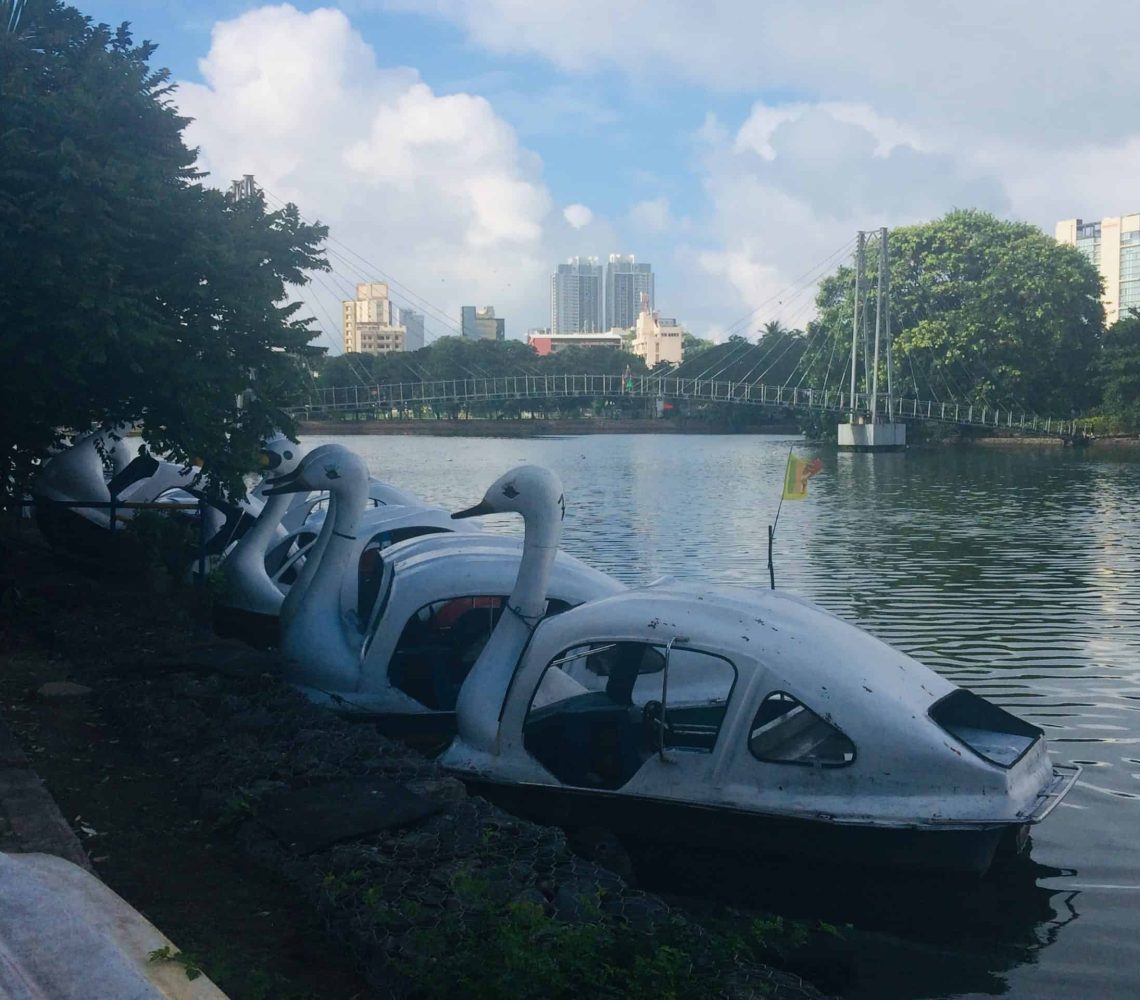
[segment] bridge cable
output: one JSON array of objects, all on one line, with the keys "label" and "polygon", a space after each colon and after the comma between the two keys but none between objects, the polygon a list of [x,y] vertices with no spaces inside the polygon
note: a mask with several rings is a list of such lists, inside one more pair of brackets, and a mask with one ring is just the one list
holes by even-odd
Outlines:
[{"label": "bridge cable", "polygon": [[[410,304],[426,314],[431,314],[436,323],[441,322],[448,328],[457,329],[453,320],[446,318],[448,314],[389,275],[380,268],[330,234],[327,238],[329,245],[325,248],[330,256],[335,256],[358,273],[367,278],[373,275],[378,275],[392,287],[400,289],[403,297],[408,299]],[[262,193],[282,205],[287,204],[284,200],[261,186]],[[368,270],[361,270],[360,265],[352,262],[351,257],[356,257]],[[313,225],[312,221],[298,212],[299,217],[308,224]],[[334,250],[332,244],[342,248],[344,252]]]},{"label": "bridge cable", "polygon": [[753,316],[773,301],[778,301],[788,292],[817,271],[822,271],[831,263],[833,259],[849,251],[855,243],[856,237],[848,240],[838,249],[829,254],[783,288],[767,298],[748,313],[729,324],[725,331],[726,335],[730,335],[737,329],[747,325]]}]

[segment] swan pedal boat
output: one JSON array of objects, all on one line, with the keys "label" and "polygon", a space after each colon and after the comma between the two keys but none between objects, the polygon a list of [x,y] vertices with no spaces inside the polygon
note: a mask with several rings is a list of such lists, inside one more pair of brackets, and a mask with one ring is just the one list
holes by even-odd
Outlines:
[{"label": "swan pedal boat", "polygon": [[1051,764],[1043,731],[947,680],[914,659],[808,601],[779,591],[659,583],[602,597],[543,619],[539,615],[560,533],[561,484],[551,471],[523,465],[491,485],[482,503],[454,517],[511,511],[523,514],[527,542],[509,604],[519,612],[501,617],[458,695],[456,738],[440,759],[443,766],[490,800],[543,823],[606,829],[631,846],[653,841],[847,864],[986,873],[999,852],[1018,853],[1027,844],[1029,829],[1048,815],[1075,783],[1081,768]]},{"label": "swan pedal boat", "polygon": [[[299,576],[280,605],[280,643],[285,679],[311,698],[344,714],[368,716],[393,731],[430,734],[455,732],[457,698],[470,670],[493,635],[512,631],[511,622],[534,619],[626,589],[624,585],[545,544],[537,547],[536,531],[548,538],[563,513],[556,493],[533,511],[522,542],[481,532],[442,512],[418,512],[444,518],[443,524],[420,525],[421,536],[386,545],[375,536],[381,511],[363,511],[367,472],[361,458],[339,444],[326,444],[308,454],[292,473],[276,478],[266,492],[269,504],[286,500],[289,494],[326,486],[331,502]],[[542,565],[542,594],[521,603],[512,600],[521,579],[531,592],[528,570],[536,554]]]}]

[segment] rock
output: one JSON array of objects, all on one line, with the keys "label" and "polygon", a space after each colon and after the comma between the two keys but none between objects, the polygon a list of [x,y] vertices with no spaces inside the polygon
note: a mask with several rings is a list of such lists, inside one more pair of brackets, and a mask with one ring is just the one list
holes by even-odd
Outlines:
[{"label": "rock", "polygon": [[38,696],[49,701],[59,701],[76,700],[88,697],[93,693],[93,689],[84,685],[68,681],[45,682],[37,691]]},{"label": "rock", "polygon": [[425,779],[413,780],[406,783],[408,788],[417,794],[436,801],[453,802],[462,801],[467,798],[466,786],[459,780],[449,777],[443,777],[436,779]]}]

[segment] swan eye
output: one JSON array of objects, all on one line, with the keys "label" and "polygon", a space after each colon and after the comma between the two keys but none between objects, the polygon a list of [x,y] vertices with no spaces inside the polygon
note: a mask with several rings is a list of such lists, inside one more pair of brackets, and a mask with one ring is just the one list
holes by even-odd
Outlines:
[{"label": "swan eye", "polygon": [[519,491],[515,487],[513,481],[504,486],[502,493],[509,499],[514,499],[519,495]]},{"label": "swan eye", "polygon": [[340,475],[334,467],[327,468],[325,473],[327,479],[332,480],[340,479]]},{"label": "swan eye", "polygon": [[285,460],[292,460],[294,454],[290,451],[286,451],[282,454]]},{"label": "swan eye", "polygon": [[558,502],[560,509],[561,514],[560,519],[564,520],[565,514],[565,507],[564,494],[560,494]]}]

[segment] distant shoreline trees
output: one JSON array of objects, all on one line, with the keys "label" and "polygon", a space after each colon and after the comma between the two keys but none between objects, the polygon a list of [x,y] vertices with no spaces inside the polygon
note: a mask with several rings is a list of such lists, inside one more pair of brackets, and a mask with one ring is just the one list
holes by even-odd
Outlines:
[{"label": "distant shoreline trees", "polygon": [[[927,399],[949,398],[1066,416],[1090,412],[1100,402],[1094,372],[1105,330],[1100,278],[1096,269],[1076,248],[1062,245],[1033,225],[1002,220],[983,212],[956,210],[935,221],[891,230],[889,237],[891,317],[894,347],[894,382],[897,395]],[[836,349],[819,357],[850,354],[854,289],[854,269],[846,265],[821,283],[817,299],[818,319],[809,325],[809,337],[822,332]],[[878,257],[873,240],[867,254],[866,280],[872,289],[877,281]],[[880,361],[880,386],[884,385],[885,358]]]}]

